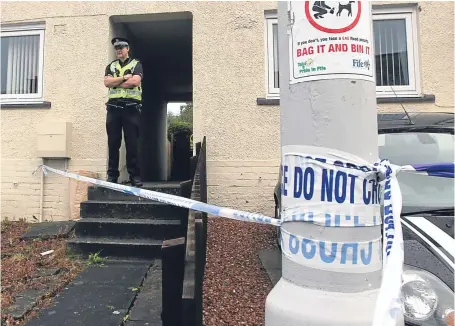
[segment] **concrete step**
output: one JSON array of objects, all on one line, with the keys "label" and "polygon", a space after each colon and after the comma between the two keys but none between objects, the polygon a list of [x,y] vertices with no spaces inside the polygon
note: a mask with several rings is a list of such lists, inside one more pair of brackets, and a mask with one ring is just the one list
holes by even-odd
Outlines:
[{"label": "concrete step", "polygon": [[79,254],[85,257],[89,257],[89,254],[99,253],[99,256],[104,257],[124,257],[129,259],[136,258],[142,259],[147,258],[159,258],[161,255],[162,240],[139,239],[131,238],[96,237],[77,237],[70,239],[67,243],[68,245],[75,254]]},{"label": "concrete step", "polygon": [[[92,186],[88,188],[88,200],[111,200],[118,201],[122,200],[129,201],[150,201],[149,199],[143,198],[106,188],[96,186]],[[166,183],[146,182],[142,188],[162,193],[170,194],[180,196],[180,183],[174,182]]]},{"label": "concrete step", "polygon": [[80,214],[81,218],[111,218],[134,219],[173,219],[184,220],[188,213],[188,209],[153,201],[144,201],[140,202],[136,201],[116,201],[90,200],[81,203],[80,208]]},{"label": "concrete step", "polygon": [[161,240],[176,238],[184,236],[184,230],[180,220],[169,220],[137,219],[100,218],[99,218],[83,218],[76,223],[75,230],[76,237],[107,237],[130,238],[145,238]]}]

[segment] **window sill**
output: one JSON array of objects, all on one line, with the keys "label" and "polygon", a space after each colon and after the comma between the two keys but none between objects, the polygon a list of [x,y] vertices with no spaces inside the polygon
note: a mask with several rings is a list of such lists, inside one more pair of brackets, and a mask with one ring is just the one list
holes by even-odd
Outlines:
[{"label": "window sill", "polygon": [[274,105],[272,106],[280,105],[280,99],[278,98],[257,98],[257,105]]},{"label": "window sill", "polygon": [[[435,95],[430,94],[426,94],[420,97],[377,97],[377,104],[392,103],[425,103],[423,102],[430,103],[435,103]],[[278,98],[266,99],[268,98],[257,98],[257,105],[262,105],[276,106],[280,105],[280,99]]]},{"label": "window sill", "polygon": [[12,103],[5,102],[1,103],[1,109],[37,109],[35,108],[43,109],[47,109],[51,108],[51,102],[43,101],[39,102],[10,102]]},{"label": "window sill", "polygon": [[385,103],[421,103],[426,102],[435,103],[435,95],[431,94],[423,94],[422,96],[418,97],[398,97],[394,96],[386,97],[379,97],[377,98],[377,102],[378,104]]}]

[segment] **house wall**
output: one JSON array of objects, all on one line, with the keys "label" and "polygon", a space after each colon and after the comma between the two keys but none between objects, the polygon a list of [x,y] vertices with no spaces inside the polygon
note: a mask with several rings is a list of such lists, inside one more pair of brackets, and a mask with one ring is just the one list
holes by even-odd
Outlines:
[{"label": "house wall", "polygon": [[[69,163],[69,169],[73,171],[82,170],[90,170],[96,172],[103,172],[106,161],[106,147],[100,145],[106,142],[104,127],[105,112],[103,108],[105,89],[102,81],[104,68],[107,64],[109,27],[107,18],[104,22],[99,15],[84,16],[84,9],[74,13],[70,8],[72,4],[46,4],[42,7],[37,3],[2,3],[2,23],[10,22],[46,20],[44,62],[44,98],[53,104],[50,109],[1,109],[1,150],[2,196],[1,200],[2,218],[16,219],[23,218],[32,221],[40,216],[40,174],[31,175],[41,162],[36,153],[37,135],[36,130],[39,123],[43,121],[70,121],[73,125],[72,158]],[[52,220],[63,220],[69,218],[69,180],[54,175],[50,175],[45,178],[43,219]],[[62,160],[45,162],[59,169],[65,168]]]},{"label": "house wall", "polygon": [[[436,99],[434,103],[403,103],[403,106],[410,111],[454,112],[454,6],[454,2],[430,1],[421,1],[417,3],[419,7],[418,14],[419,44],[420,58],[420,77],[423,94],[434,94]],[[402,104],[381,104],[379,107],[381,111],[402,111]],[[410,3],[407,1],[374,1],[373,4],[382,5],[402,3]]]},{"label": "house wall", "polygon": [[[264,10],[276,9],[276,2],[10,2],[1,2],[2,23],[45,21],[44,99],[52,103],[51,109],[1,109],[1,156],[2,218],[34,220],[32,216],[39,217],[40,189],[40,176],[31,174],[41,162],[36,155],[36,124],[47,119],[73,122],[72,158],[68,163],[69,171],[92,170],[104,177],[106,163],[105,102],[107,93],[102,81],[105,67],[112,57],[110,41],[113,31],[109,19],[110,15],[189,11],[193,13],[193,50],[194,140],[198,141],[207,136],[208,174],[208,199],[210,203],[273,215],[273,188],[276,182],[280,156],[279,106],[258,106],[255,99],[265,97]],[[453,99],[453,2],[421,2],[420,22],[422,81],[424,93],[436,95],[436,103],[406,104],[408,110],[441,110],[452,111]],[[68,179],[51,175],[45,178],[44,218],[50,220],[63,220],[69,217]],[[380,105],[381,110],[401,110],[400,105]],[[48,164],[63,169],[63,161],[52,161]]]}]

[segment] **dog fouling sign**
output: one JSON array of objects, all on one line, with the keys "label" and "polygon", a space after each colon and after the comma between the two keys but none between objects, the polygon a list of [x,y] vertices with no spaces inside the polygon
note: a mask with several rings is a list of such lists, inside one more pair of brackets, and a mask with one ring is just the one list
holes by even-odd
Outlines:
[{"label": "dog fouling sign", "polygon": [[369,18],[371,8],[368,1],[343,1],[339,2],[331,1],[288,1],[291,23],[289,48],[290,56],[290,84],[325,79],[345,78],[366,80],[374,82],[373,65],[374,56],[372,38],[372,23]]}]

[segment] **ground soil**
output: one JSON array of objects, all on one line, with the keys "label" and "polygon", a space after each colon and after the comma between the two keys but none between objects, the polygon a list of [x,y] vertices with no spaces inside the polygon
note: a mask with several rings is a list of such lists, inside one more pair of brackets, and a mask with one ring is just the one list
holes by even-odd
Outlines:
[{"label": "ground soil", "polygon": [[[52,301],[52,297],[63,289],[76,275],[82,271],[85,263],[70,255],[66,245],[66,239],[62,238],[58,238],[46,240],[34,240],[24,241],[19,238],[30,228],[30,224],[23,221],[1,221],[1,294],[2,316],[2,325],[23,325],[35,315],[40,309],[49,305]],[[48,289],[45,298],[39,300],[36,307],[21,320],[14,320],[11,316],[2,314],[6,308],[13,304],[16,295],[26,290],[33,289],[41,289],[44,288]],[[60,269],[60,272],[54,276],[48,277],[37,277],[40,269]],[[49,250],[55,250],[52,254],[45,256],[39,254]]]},{"label": "ground soil", "polygon": [[217,217],[209,217],[208,224],[207,257],[204,284],[203,304],[204,310],[204,326],[264,325],[265,302],[268,294],[272,289],[272,284],[261,264],[258,254],[260,249],[276,248],[276,232],[273,226],[238,221]]}]

